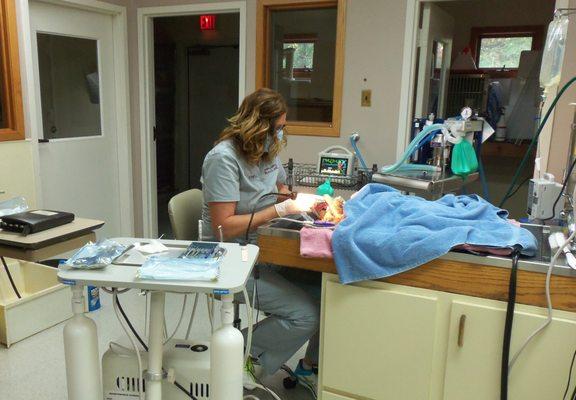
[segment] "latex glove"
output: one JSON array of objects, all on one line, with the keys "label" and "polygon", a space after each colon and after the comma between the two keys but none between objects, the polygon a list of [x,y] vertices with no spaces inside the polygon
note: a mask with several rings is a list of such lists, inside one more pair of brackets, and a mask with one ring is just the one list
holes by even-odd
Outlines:
[{"label": "latex glove", "polygon": [[274,206],[279,217],[284,217],[288,215],[297,214],[306,211],[299,206],[294,200],[289,199],[279,203],[275,204]]}]

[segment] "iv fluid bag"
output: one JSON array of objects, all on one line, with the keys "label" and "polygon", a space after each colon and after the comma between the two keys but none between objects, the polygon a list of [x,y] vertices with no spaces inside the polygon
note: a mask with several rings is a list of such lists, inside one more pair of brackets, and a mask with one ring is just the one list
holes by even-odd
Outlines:
[{"label": "iv fluid bag", "polygon": [[567,29],[569,20],[567,16],[555,16],[555,17],[549,25],[543,54],[542,63],[539,80],[541,87],[545,88],[557,85],[559,84],[565,49],[565,44],[567,33]]}]

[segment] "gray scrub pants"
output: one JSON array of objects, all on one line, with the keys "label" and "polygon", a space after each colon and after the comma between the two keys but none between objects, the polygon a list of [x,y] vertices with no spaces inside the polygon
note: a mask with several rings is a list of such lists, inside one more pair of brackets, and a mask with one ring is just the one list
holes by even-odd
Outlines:
[{"label": "gray scrub pants", "polygon": [[[266,375],[273,374],[301,348],[309,340],[306,354],[306,358],[317,363],[319,351],[319,329],[320,307],[321,277],[319,273],[276,266],[268,264],[262,264],[258,266],[259,277],[256,284],[257,292],[256,300],[252,298],[255,281],[253,275],[248,281],[246,287],[252,304],[255,310],[254,319],[256,318],[256,309],[269,316],[254,326],[251,354],[258,359]],[[239,296],[238,300],[243,302],[243,296]]]}]

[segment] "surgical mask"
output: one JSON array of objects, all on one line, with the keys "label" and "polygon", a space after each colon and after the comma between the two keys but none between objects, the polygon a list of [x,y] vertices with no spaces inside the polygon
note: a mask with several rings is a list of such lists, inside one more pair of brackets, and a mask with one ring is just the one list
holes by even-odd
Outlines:
[{"label": "surgical mask", "polygon": [[[271,136],[269,135],[267,135],[265,140],[264,147],[264,152],[269,152],[270,147],[272,144],[273,140]],[[276,138],[280,141],[282,141],[284,133],[282,128],[276,132]]]}]

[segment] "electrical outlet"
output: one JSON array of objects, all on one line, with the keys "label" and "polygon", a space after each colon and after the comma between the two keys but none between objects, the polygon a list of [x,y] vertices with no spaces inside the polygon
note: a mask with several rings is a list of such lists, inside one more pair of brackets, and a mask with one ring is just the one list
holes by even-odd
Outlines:
[{"label": "electrical outlet", "polygon": [[361,106],[364,107],[371,107],[371,90],[367,89],[368,90],[362,90],[361,95]]}]

